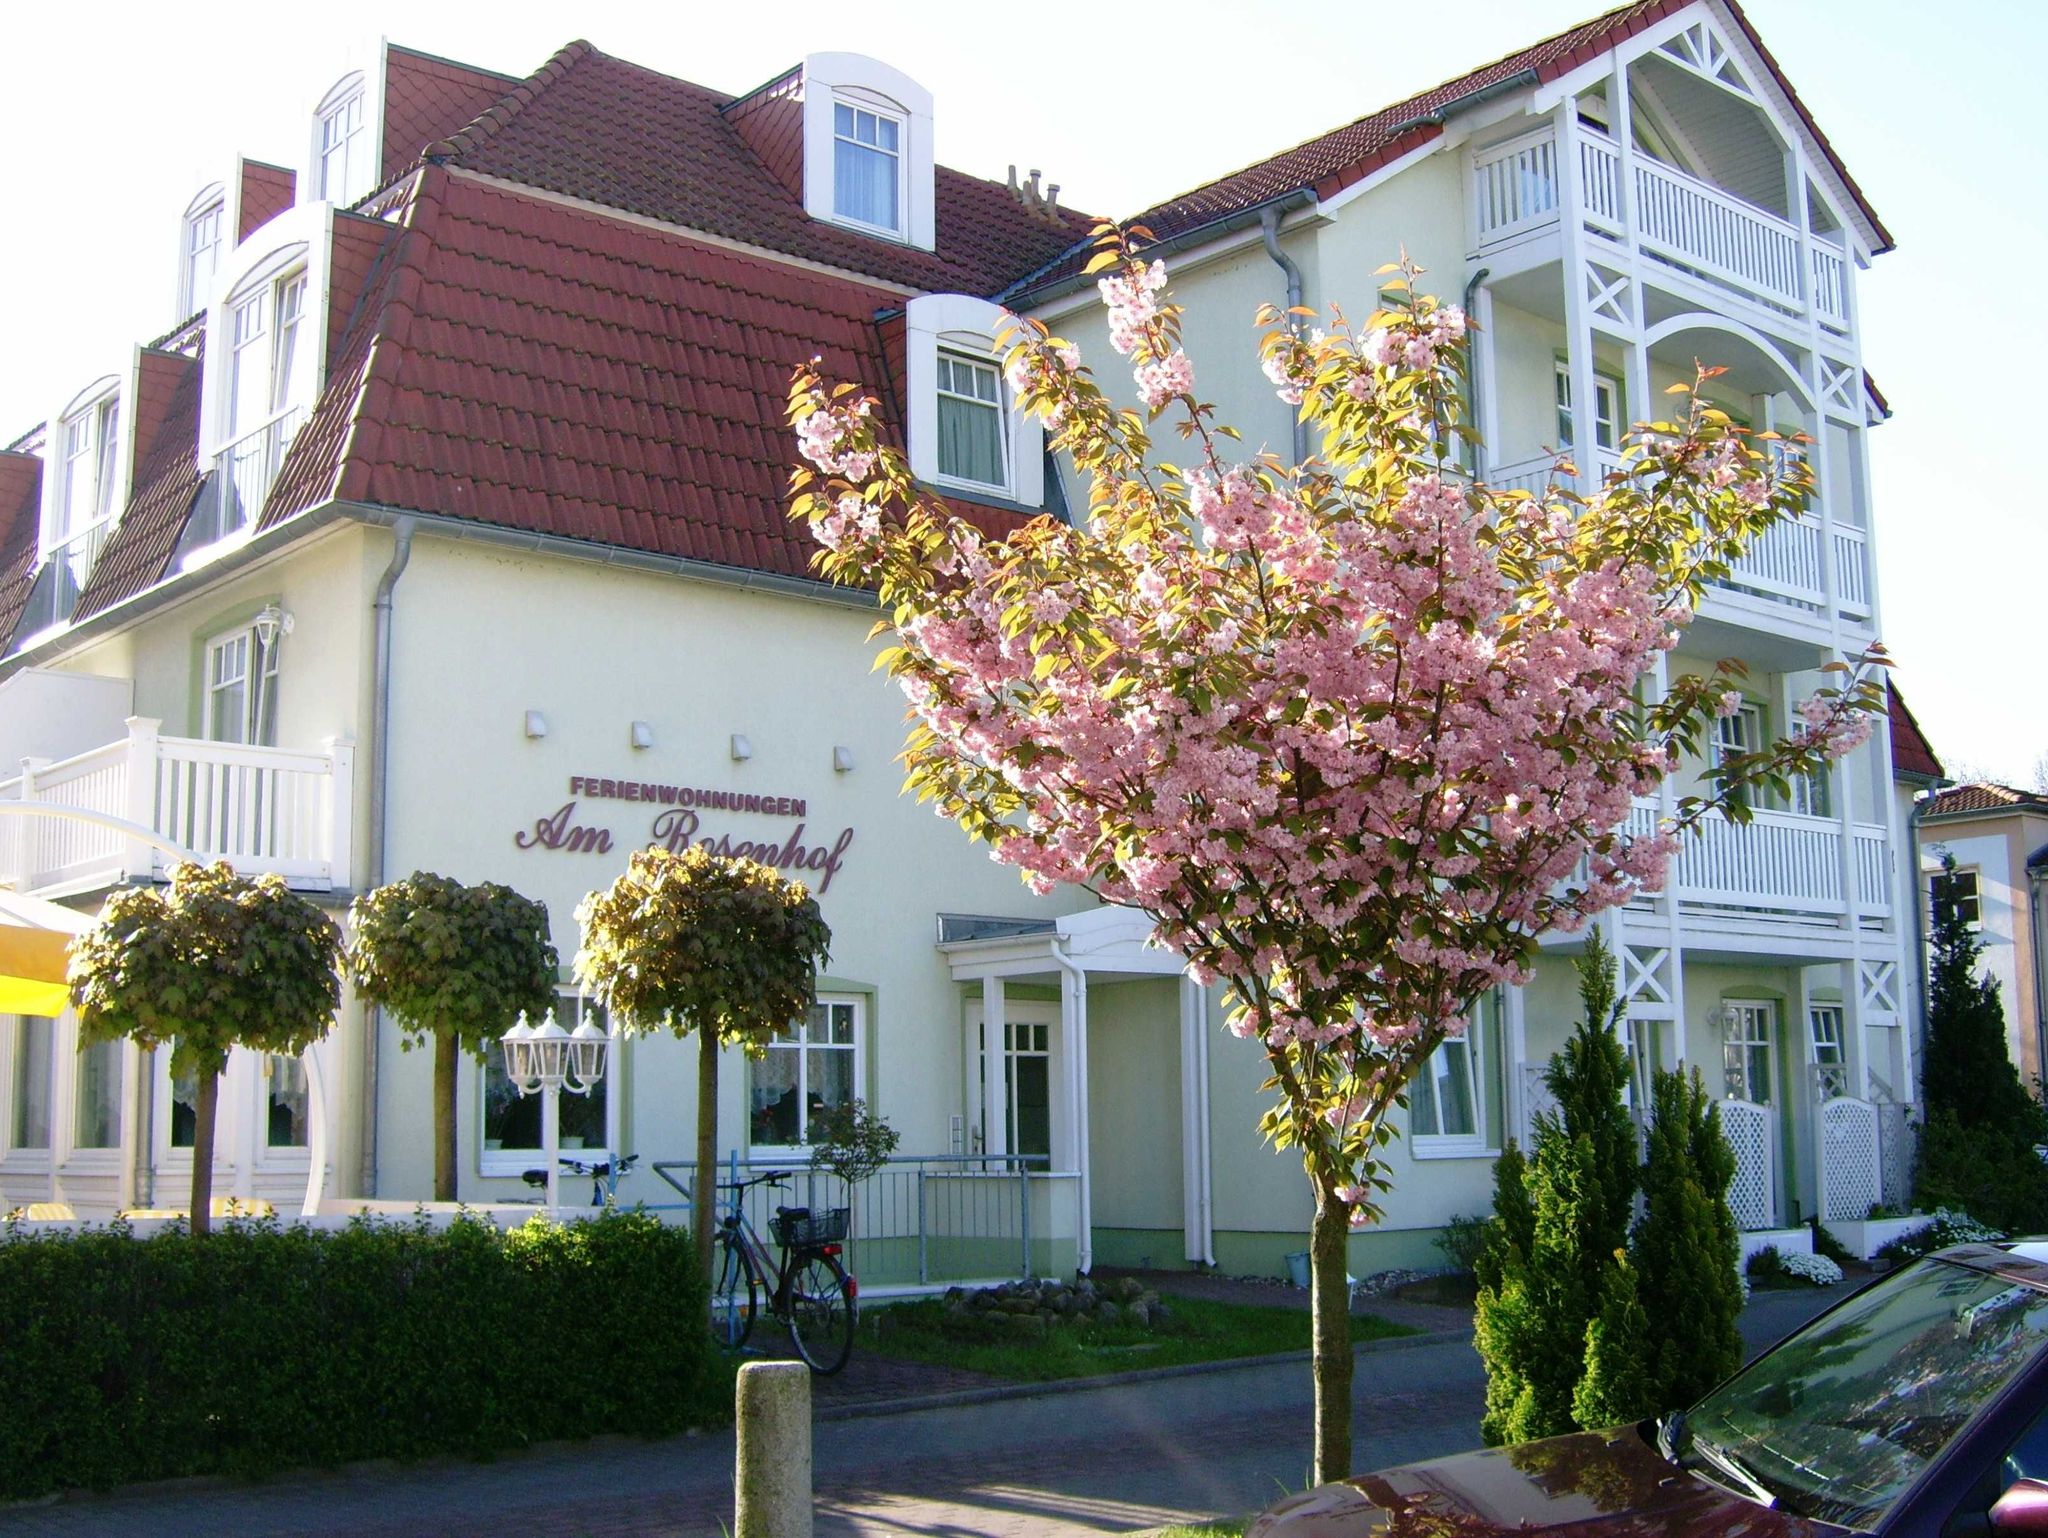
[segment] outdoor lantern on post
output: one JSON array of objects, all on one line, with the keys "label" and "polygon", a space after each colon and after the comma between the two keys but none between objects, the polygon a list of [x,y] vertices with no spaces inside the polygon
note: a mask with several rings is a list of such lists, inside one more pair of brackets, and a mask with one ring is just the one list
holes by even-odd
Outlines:
[{"label": "outdoor lantern on post", "polygon": [[563,1030],[551,1010],[538,1027],[530,1025],[525,1014],[500,1038],[507,1077],[521,1095],[542,1092],[542,1138],[546,1171],[547,1206],[552,1209],[558,1206],[559,1146],[559,1095],[564,1089],[583,1096],[592,1093],[605,1077],[611,1040],[605,1031],[586,1019],[573,1033]]}]

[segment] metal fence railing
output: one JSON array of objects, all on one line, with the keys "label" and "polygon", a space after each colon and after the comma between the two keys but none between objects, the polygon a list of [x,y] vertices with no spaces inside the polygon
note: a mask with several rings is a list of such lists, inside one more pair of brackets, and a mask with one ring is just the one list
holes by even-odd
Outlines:
[{"label": "metal fence railing", "polygon": [[[1049,1173],[1045,1156],[1003,1155],[892,1156],[875,1176],[852,1187],[831,1172],[810,1167],[802,1158],[733,1157],[717,1167],[720,1184],[781,1169],[791,1172],[786,1185],[750,1187],[744,1198],[747,1220],[766,1238],[778,1207],[805,1207],[820,1213],[842,1207],[850,1209],[849,1259],[864,1288],[920,1286],[1066,1273],[1075,1264],[1077,1212],[1074,1175]],[[686,1212],[694,1198],[697,1174],[694,1160],[653,1161],[649,1168],[680,1195]]]}]

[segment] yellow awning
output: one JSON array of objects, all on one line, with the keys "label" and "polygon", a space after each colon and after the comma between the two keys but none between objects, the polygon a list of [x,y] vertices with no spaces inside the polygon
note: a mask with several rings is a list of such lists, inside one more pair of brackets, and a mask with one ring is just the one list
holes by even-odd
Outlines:
[{"label": "yellow awning", "polygon": [[93,924],[92,917],[61,906],[9,892],[0,893],[0,1013],[59,1016],[69,1004],[65,981],[70,940]]}]

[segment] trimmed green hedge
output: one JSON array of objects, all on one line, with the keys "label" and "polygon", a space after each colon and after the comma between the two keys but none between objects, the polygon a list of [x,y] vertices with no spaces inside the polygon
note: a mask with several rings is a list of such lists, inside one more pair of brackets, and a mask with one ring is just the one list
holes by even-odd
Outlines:
[{"label": "trimmed green hedge", "polygon": [[0,1498],[204,1473],[255,1475],[289,1467],[452,1453],[476,1456],[544,1440],[611,1432],[660,1435],[729,1416],[731,1375],[712,1345],[689,1233],[628,1212],[560,1226],[538,1219],[510,1233],[467,1219],[435,1233],[424,1223],[360,1223],[337,1233],[236,1222],[197,1242],[178,1227],[140,1241],[117,1229],[0,1242]]}]

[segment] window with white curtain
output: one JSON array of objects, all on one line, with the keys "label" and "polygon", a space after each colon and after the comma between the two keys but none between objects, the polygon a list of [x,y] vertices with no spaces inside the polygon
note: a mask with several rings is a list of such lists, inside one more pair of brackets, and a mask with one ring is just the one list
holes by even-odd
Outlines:
[{"label": "window with white curtain", "polygon": [[[502,1051],[494,1047],[488,1051],[479,1077],[483,1144],[481,1167],[482,1174],[518,1174],[542,1164],[541,1093],[521,1095],[505,1071]],[[616,1125],[612,1112],[612,1091],[622,1069],[622,1057],[615,1051],[608,1060],[606,1075],[587,1096],[564,1091],[559,1098],[559,1137],[562,1156],[584,1160],[604,1160],[613,1143]],[[609,1032],[609,1015],[602,1005],[573,992],[558,993],[554,1016],[563,1029],[572,1032],[586,1020]]]},{"label": "window with white curtain", "polygon": [[1000,489],[1007,486],[1004,421],[999,375],[992,363],[941,350],[937,359],[938,468],[941,476]]},{"label": "window with white curtain", "polygon": [[73,1145],[83,1149],[102,1149],[119,1147],[121,1130],[120,1097],[122,1074],[122,1043],[116,1039],[83,1046],[78,1053],[75,1081]]},{"label": "window with white curtain", "polygon": [[1497,1085],[1497,1000],[1489,993],[1475,1005],[1463,1035],[1443,1041],[1411,1082],[1408,1090],[1411,1138],[1416,1152],[1422,1155],[1491,1152],[1494,1146]]},{"label": "window with white curtain", "polygon": [[47,1151],[51,1146],[50,1103],[49,1093],[52,1063],[53,1021],[47,1017],[19,1016],[14,1020],[9,1145],[10,1149]]},{"label": "window with white curtain", "polygon": [[837,217],[894,234],[902,232],[902,119],[873,107],[840,101],[834,103],[834,209]]},{"label": "window with white curtain", "polygon": [[860,1081],[862,1004],[859,998],[820,996],[803,1022],[788,1027],[769,1042],[762,1057],[748,1061],[750,1146],[795,1148],[807,1142],[813,1117],[856,1098]]}]

